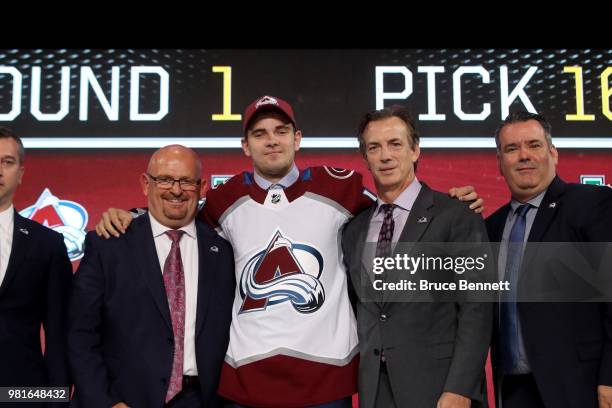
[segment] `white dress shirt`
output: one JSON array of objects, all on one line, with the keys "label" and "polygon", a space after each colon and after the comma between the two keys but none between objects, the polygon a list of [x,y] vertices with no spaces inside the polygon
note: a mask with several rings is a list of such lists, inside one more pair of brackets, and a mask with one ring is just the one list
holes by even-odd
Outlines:
[{"label": "white dress shirt", "polygon": [[299,176],[299,170],[294,163],[289,173],[285,175],[282,179],[275,183],[273,183],[261,176],[254,170],[254,179],[257,185],[264,190],[268,190],[271,185],[274,184],[281,185],[283,189],[289,187],[292,185],[298,180]]},{"label": "white dress shirt", "polygon": [[14,225],[14,208],[12,203],[10,207],[0,213],[0,285],[1,285],[5,276],[12,248],[13,233]]},{"label": "white dress shirt", "polygon": [[[198,252],[197,237],[195,221],[194,221],[179,229],[185,231],[179,243],[180,249],[185,281],[185,299],[186,303],[185,318],[184,352],[183,375],[196,376],[198,375],[195,353],[195,333],[197,302],[198,280]],[[171,248],[172,242],[169,236],[165,232],[171,229],[161,224],[148,212],[151,224],[157,254],[161,269],[163,274],[165,262]]]},{"label": "white dress shirt", "polygon": [[[421,190],[422,186],[416,177],[393,202],[396,206],[393,211],[394,229],[392,240],[392,251],[394,250],[407,221],[413,206]],[[379,197],[377,197],[376,208],[370,221],[366,237],[366,245],[363,252],[362,261],[367,270],[372,270],[372,260],[375,255],[377,241],[384,221],[384,211],[381,211],[381,206],[386,203]]]}]

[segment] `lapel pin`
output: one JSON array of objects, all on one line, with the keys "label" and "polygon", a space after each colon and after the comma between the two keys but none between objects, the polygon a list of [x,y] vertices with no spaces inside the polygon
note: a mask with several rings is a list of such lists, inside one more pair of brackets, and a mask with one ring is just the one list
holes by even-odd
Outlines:
[{"label": "lapel pin", "polygon": [[29,235],[29,231],[27,229],[23,228],[19,229],[19,231],[26,235]]},{"label": "lapel pin", "polygon": [[216,246],[212,246],[211,248],[210,246],[210,251],[213,252],[217,253],[219,252],[219,248]]},{"label": "lapel pin", "polygon": [[549,208],[555,208],[557,204],[556,202],[551,202],[548,207]]},{"label": "lapel pin", "polygon": [[427,219],[426,217],[422,217],[418,219],[417,222],[417,223],[422,224],[427,223]]}]

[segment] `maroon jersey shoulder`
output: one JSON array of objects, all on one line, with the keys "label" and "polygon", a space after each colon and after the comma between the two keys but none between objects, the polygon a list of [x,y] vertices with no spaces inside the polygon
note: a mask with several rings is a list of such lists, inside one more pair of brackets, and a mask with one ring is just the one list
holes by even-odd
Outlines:
[{"label": "maroon jersey shoulder", "polygon": [[310,179],[308,184],[307,191],[323,196],[336,202],[352,214],[355,215],[373,204],[376,197],[363,186],[363,178],[361,174],[353,170],[344,169],[325,166],[318,166],[309,168],[304,170],[301,175],[303,181]]},{"label": "maroon jersey shoulder", "polygon": [[232,177],[224,183],[213,189],[208,190],[206,194],[206,198],[204,206],[198,215],[214,228],[218,227],[220,218],[226,210],[230,207],[240,198],[249,194],[249,186],[254,182],[252,173],[247,172],[243,172]]}]

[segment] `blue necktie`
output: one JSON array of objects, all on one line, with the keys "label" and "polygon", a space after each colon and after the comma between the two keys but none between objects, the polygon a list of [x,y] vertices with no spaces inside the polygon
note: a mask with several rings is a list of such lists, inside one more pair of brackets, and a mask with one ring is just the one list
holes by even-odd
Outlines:
[{"label": "blue necktie", "polygon": [[523,252],[523,245],[526,227],[526,215],[531,206],[530,204],[523,204],[517,208],[515,212],[516,220],[511,230],[508,245],[504,279],[509,281],[510,290],[502,292],[501,300],[500,321],[501,325],[500,329],[501,333],[500,341],[503,371],[506,373],[510,373],[516,368],[519,361],[519,343],[517,303],[517,290],[519,274]]}]

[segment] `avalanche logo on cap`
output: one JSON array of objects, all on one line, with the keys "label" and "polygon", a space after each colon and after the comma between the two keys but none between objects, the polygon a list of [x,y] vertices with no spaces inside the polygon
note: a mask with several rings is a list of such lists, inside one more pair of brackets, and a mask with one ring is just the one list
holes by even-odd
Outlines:
[{"label": "avalanche logo on cap", "polygon": [[256,108],[258,108],[263,105],[270,105],[268,104],[277,105],[278,107],[278,102],[275,98],[268,96],[263,96],[256,104]]},{"label": "avalanche logo on cap", "polygon": [[84,207],[74,201],[62,200],[52,194],[48,188],[45,188],[35,204],[20,211],[20,215],[35,221],[56,231],[63,234],[69,257],[72,262],[82,258],[85,236],[86,235],[85,228],[88,222],[88,214]]},{"label": "avalanche logo on cap", "polygon": [[294,243],[283,236],[281,232],[277,230],[266,248],[255,254],[246,264],[242,272],[240,282],[240,294],[243,300],[239,314],[265,310],[269,306],[286,302],[290,302],[291,306],[299,313],[312,313],[316,311],[323,305],[325,298],[325,292],[322,284],[319,279],[323,270],[323,258],[318,250],[309,245]]}]

